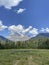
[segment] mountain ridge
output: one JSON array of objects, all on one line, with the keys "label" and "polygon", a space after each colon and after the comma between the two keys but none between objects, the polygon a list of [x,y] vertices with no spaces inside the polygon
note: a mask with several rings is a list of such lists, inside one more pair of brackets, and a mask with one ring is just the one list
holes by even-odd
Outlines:
[{"label": "mountain ridge", "polygon": [[[40,37],[40,38],[44,38],[45,37],[45,38],[49,38],[49,33],[39,33],[38,35],[29,39],[29,37],[26,36],[21,38],[21,36],[18,36],[16,35],[16,36],[11,36],[12,39],[9,38],[7,38],[0,35],[0,41],[2,40],[2,41],[10,40],[13,41],[14,40],[14,41],[17,41],[18,40],[18,41],[22,41],[23,40],[23,41],[27,41],[27,40],[34,39],[34,38],[39,38]],[[12,37],[13,37],[13,38]],[[14,39],[15,39],[15,40]]]}]

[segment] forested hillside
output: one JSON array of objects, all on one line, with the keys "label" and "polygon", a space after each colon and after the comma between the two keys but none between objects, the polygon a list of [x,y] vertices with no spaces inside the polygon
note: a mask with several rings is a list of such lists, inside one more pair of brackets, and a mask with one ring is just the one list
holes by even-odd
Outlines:
[{"label": "forested hillside", "polygon": [[1,36],[0,37],[0,49],[9,49],[13,48],[20,49],[49,49],[49,37],[40,36],[36,36],[36,37],[29,39],[31,40],[24,41],[20,41],[14,42],[7,39]]}]

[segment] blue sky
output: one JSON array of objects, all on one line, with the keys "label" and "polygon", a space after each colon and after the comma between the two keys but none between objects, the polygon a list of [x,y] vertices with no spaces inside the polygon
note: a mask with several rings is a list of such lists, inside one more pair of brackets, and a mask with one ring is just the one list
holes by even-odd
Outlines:
[{"label": "blue sky", "polygon": [[[4,36],[8,36],[8,35],[13,33],[17,33],[25,35],[35,35],[41,32],[48,32],[49,34],[49,0],[10,0],[10,3],[9,0],[8,1],[6,0],[2,1],[4,0],[0,0],[1,1],[0,4],[0,20],[2,25],[0,25],[0,35]],[[7,27],[3,27],[5,28],[1,30],[2,26],[6,26]],[[24,29],[20,29],[19,28],[19,27],[22,28]],[[18,31],[14,29],[19,29]],[[26,31],[24,33],[21,31]],[[13,25],[13,29],[12,27]]]}]

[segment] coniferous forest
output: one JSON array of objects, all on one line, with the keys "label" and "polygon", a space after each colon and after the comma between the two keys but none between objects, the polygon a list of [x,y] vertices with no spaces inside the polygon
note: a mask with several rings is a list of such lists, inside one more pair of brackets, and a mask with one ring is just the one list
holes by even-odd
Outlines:
[{"label": "coniferous forest", "polygon": [[49,49],[49,38],[45,37],[37,37],[33,38],[29,39],[31,40],[24,41],[20,41],[14,42],[7,39],[4,41],[5,40],[0,40],[0,49]]}]

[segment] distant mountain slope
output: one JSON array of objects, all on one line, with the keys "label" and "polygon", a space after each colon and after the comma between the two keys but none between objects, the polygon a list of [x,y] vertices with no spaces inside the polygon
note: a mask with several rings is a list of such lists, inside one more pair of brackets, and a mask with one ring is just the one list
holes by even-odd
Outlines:
[{"label": "distant mountain slope", "polygon": [[[6,38],[13,41],[26,41],[30,39],[30,38],[30,37],[25,35],[23,36],[22,36],[18,34],[13,34],[15,35],[10,35]],[[32,39],[34,40],[35,39],[44,38],[49,37],[49,33],[40,33],[36,36],[31,38]]]},{"label": "distant mountain slope", "polygon": [[1,36],[0,35],[0,40],[4,40],[3,41],[7,40],[5,37]]},{"label": "distant mountain slope", "polygon": [[49,33],[40,33],[35,37],[41,36],[45,37],[49,37]]},{"label": "distant mountain slope", "polygon": [[36,36],[31,38],[29,41],[29,42],[33,41],[31,42],[39,42],[40,39],[41,42],[46,40],[49,39],[49,33],[40,33]]},{"label": "distant mountain slope", "polygon": [[7,41],[5,40],[9,41],[10,41],[10,40],[2,36],[0,36],[0,41]]},{"label": "distant mountain slope", "polygon": [[14,35],[10,35],[6,38],[2,36],[0,36],[0,40],[6,41],[6,40],[19,41],[25,41],[30,40],[28,41],[32,40],[35,41],[39,39],[44,39],[49,38],[49,33],[39,33],[37,36],[33,37],[29,40],[29,37],[27,36],[22,37],[19,35],[18,34]]}]

